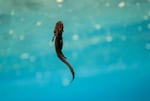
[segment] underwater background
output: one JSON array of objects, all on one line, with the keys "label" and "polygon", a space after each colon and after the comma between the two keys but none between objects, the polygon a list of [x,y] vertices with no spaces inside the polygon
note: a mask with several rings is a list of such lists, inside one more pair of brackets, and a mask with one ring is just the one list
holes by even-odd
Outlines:
[{"label": "underwater background", "polygon": [[[0,75],[0,101],[150,101],[150,0],[0,0]],[[75,79],[71,84],[71,74],[68,68],[64,63],[60,61],[56,54],[55,49],[54,42],[51,41],[54,34],[53,32],[56,22],[60,20],[64,23],[64,29],[63,38],[64,44],[62,50],[67,59],[73,67],[75,71]]]}]

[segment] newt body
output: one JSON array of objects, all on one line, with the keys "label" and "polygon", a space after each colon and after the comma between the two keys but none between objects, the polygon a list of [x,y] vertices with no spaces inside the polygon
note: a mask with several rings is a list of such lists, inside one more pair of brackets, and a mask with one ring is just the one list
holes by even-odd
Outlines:
[{"label": "newt body", "polygon": [[74,70],[72,66],[70,64],[66,59],[66,58],[63,53],[62,51],[63,45],[63,39],[62,34],[64,30],[63,31],[63,27],[64,27],[62,22],[60,21],[59,20],[56,24],[54,31],[54,36],[52,40],[52,41],[55,40],[55,47],[56,53],[59,59],[63,62],[68,66],[70,71],[72,75],[72,82],[74,80],[75,76]]}]

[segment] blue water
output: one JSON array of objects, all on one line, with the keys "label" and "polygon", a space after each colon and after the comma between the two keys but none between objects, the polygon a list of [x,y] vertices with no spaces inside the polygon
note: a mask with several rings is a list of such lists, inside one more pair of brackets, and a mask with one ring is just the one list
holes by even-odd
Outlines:
[{"label": "blue water", "polygon": [[[150,101],[150,26],[150,0],[73,0],[21,0],[0,0],[0,75],[0,101],[75,101]],[[54,44],[51,40],[53,36],[53,30],[55,25],[58,20],[64,21],[64,28],[63,39],[64,41],[63,52],[74,68],[75,72],[75,79],[70,85],[71,78],[71,74],[67,66],[59,60],[55,52]]]}]

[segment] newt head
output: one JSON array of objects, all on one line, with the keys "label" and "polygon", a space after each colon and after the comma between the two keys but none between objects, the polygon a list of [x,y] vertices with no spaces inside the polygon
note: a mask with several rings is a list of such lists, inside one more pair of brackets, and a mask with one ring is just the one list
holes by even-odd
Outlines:
[{"label": "newt head", "polygon": [[64,27],[62,22],[60,21],[59,20],[56,24],[54,31],[54,32],[56,35],[61,33],[62,35],[63,30],[64,32],[63,27]]}]

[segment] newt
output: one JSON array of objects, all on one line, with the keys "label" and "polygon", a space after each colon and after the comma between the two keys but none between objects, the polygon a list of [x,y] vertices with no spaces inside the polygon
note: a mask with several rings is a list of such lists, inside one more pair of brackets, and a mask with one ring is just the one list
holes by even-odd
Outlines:
[{"label": "newt", "polygon": [[66,59],[66,58],[63,53],[62,51],[63,45],[63,39],[62,35],[64,31],[63,29],[64,27],[63,23],[60,21],[58,21],[55,26],[54,31],[54,37],[53,35],[52,41],[56,40],[55,41],[55,50],[57,55],[59,59],[67,65],[72,75],[72,82],[74,80],[75,76],[74,70],[72,66],[70,64]]}]

